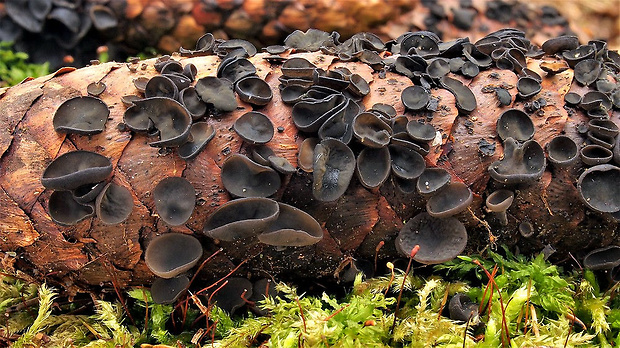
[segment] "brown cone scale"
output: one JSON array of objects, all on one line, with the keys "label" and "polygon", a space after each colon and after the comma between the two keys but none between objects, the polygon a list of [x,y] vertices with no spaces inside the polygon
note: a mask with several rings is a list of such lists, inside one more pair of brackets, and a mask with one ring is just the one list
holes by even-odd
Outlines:
[{"label": "brown cone scale", "polygon": [[[343,196],[332,202],[319,202],[312,196],[312,174],[301,172],[283,176],[282,185],[273,198],[304,210],[313,216],[323,228],[324,238],[316,245],[282,249],[260,244],[245,245],[239,242],[216,242],[200,233],[206,219],[218,207],[231,199],[220,179],[221,164],[233,153],[251,156],[251,148],[234,132],[233,125],[236,119],[253,108],[240,100],[237,110],[206,119],[216,130],[216,135],[196,159],[185,162],[175,152],[149,146],[148,136],[118,129],[126,109],[121,100],[122,95],[138,94],[132,81],[137,77],[155,77],[154,60],[146,60],[146,70],[130,71],[124,63],[106,63],[55,75],[49,75],[0,91],[0,240],[4,269],[21,271],[35,279],[56,281],[73,292],[94,285],[110,285],[114,280],[120,287],[151,283],[153,276],[144,263],[145,246],[157,235],[171,231],[192,234],[201,240],[207,257],[221,247],[222,251],[202,269],[200,278],[208,279],[223,276],[247,258],[242,270],[248,274],[288,278],[301,277],[330,278],[349,257],[374,260],[378,243],[385,242],[378,252],[379,261],[400,257],[393,243],[404,222],[425,210],[426,199],[417,194],[402,194],[389,178],[379,189],[366,189],[354,178]],[[433,143],[425,159],[428,167],[440,166],[452,174],[452,181],[462,181],[473,191],[474,199],[471,207],[457,216],[466,226],[469,236],[467,251],[475,251],[501,243],[519,246],[522,251],[535,253],[550,243],[561,256],[618,243],[617,223],[587,209],[580,200],[573,183],[559,177],[548,168],[536,183],[517,187],[507,226],[500,227],[484,209],[484,197],[498,185],[488,175],[488,166],[502,157],[502,145],[495,131],[496,118],[509,108],[524,108],[524,102],[518,100],[500,107],[494,93],[484,93],[484,88],[502,86],[515,96],[517,77],[513,72],[491,68],[471,80],[452,74],[472,90],[477,99],[477,107],[470,115],[459,115],[453,94],[443,89],[433,89],[430,94],[439,100],[439,107],[426,118],[440,133],[440,142]],[[73,226],[59,226],[48,217],[47,204],[51,191],[44,188],[40,181],[43,170],[53,159],[66,152],[76,150],[94,151],[110,158],[113,165],[113,182],[129,188],[135,206],[128,219],[117,225],[106,225],[96,218],[88,218]],[[543,79],[541,97],[548,101],[542,112],[531,116],[536,130],[534,137],[543,148],[553,136],[563,133],[580,142],[575,126],[589,119],[578,109],[568,112],[564,107],[564,94],[582,88],[572,84],[574,72],[570,69]],[[77,95],[85,95],[88,84],[95,81],[105,82],[107,89],[100,97],[110,107],[110,116],[102,133],[89,136],[59,134],[54,131],[52,123],[53,112],[66,100]],[[269,117],[275,128],[282,128],[266,146],[295,165],[298,150],[305,136],[298,132],[291,119],[291,107],[282,103],[278,89],[281,66],[270,64],[259,54],[250,59],[256,67],[258,76],[266,80],[273,92],[273,100],[259,111]],[[362,62],[338,62],[331,56],[318,53],[296,53],[326,70],[343,65],[369,82],[371,92],[360,102],[369,110],[376,102],[392,105],[397,112],[417,121],[422,116],[406,113],[400,97],[402,90],[413,84],[408,78],[388,71],[383,78]],[[158,218],[151,193],[156,183],[168,176],[184,176],[196,190],[197,206],[185,225],[171,227]],[[198,70],[197,79],[215,75],[219,59],[214,56],[188,58],[174,57],[183,64],[194,63]],[[522,238],[518,232],[518,224],[526,220],[533,224],[537,234],[531,238]],[[495,152],[488,157],[478,149],[481,138],[496,145]],[[529,65],[537,71],[540,60],[531,59]],[[620,113],[614,109],[611,119],[618,123]]]}]

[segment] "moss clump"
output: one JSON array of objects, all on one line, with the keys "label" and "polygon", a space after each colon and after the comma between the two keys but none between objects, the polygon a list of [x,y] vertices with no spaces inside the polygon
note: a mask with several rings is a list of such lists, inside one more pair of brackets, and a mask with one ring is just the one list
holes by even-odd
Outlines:
[{"label": "moss clump", "polygon": [[39,64],[28,63],[28,54],[21,52],[14,52],[12,49],[12,43],[8,42],[0,42],[0,87],[6,87],[15,85],[29,77],[35,78],[41,76],[49,74],[49,63]]},{"label": "moss clump", "polygon": [[[461,257],[457,260],[435,267],[435,276],[425,278],[395,270],[389,275],[364,280],[360,273],[347,295],[338,297],[327,293],[317,296],[306,295],[294,287],[281,283],[277,284],[278,295],[260,300],[254,305],[269,314],[261,317],[251,313],[231,317],[211,302],[205,291],[190,292],[174,306],[154,304],[147,289],[137,288],[129,290],[125,313],[121,304],[98,300],[92,305],[93,315],[70,314],[70,308],[56,305],[56,294],[45,285],[36,286],[8,276],[0,278],[0,311],[6,313],[6,319],[0,326],[4,343],[19,347],[53,346],[122,347],[155,344],[166,344],[174,346],[256,347],[262,344],[271,347],[529,347],[539,346],[562,347],[611,347],[620,345],[620,300],[618,283],[602,289],[594,273],[588,270],[567,272],[545,260],[542,255],[532,258],[512,255],[507,249],[501,254],[487,251],[485,258]],[[475,303],[481,303],[479,314],[468,322],[453,321],[447,317],[447,302],[455,293],[465,293]],[[400,310],[396,311],[396,299],[402,290]]]}]

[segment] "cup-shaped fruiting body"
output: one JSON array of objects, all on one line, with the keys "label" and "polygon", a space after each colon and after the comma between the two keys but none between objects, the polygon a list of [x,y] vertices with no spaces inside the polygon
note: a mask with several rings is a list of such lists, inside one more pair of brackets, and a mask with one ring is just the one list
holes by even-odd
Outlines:
[{"label": "cup-shaped fruiting body", "polygon": [[525,141],[531,139],[535,132],[533,123],[529,116],[523,111],[519,109],[510,109],[503,112],[497,120],[497,132],[500,138],[504,140],[511,137],[518,141]]},{"label": "cup-shaped fruiting body", "polygon": [[479,305],[472,302],[470,298],[466,294],[460,293],[456,293],[449,302],[448,306],[450,319],[459,321],[468,322],[475,324],[479,322],[479,317],[478,309]]},{"label": "cup-shaped fruiting body", "polygon": [[93,152],[80,150],[65,153],[57,158],[49,164],[43,173],[41,181],[42,185],[48,189],[63,190],[72,190],[84,185],[97,183],[102,181],[108,177],[112,171],[112,164],[108,158],[99,154]]},{"label": "cup-shaped fruiting body", "polygon": [[183,293],[189,284],[189,279],[186,275],[182,274],[171,278],[159,278],[154,281],[151,286],[151,294],[154,302],[158,304],[170,304],[175,302]]},{"label": "cup-shaped fruiting body", "polygon": [[167,177],[160,181],[153,190],[153,197],[158,214],[163,221],[172,226],[178,226],[183,224],[188,220],[192,213],[195,206],[195,190],[191,183],[186,179],[182,177]]},{"label": "cup-shaped fruiting body", "polygon": [[95,203],[95,207],[96,215],[106,224],[117,224],[123,222],[128,218],[132,211],[134,203],[132,195],[130,191],[126,187],[118,185],[114,183],[108,183],[97,197]]},{"label": "cup-shaped fruiting body", "polygon": [[313,176],[313,193],[315,198],[321,201],[333,201],[339,198],[346,190],[355,171],[356,162],[353,152],[347,145],[336,139],[325,139],[315,146],[314,153]]},{"label": "cup-shaped fruiting body", "polygon": [[579,158],[579,152],[578,147],[574,140],[567,136],[563,135],[559,135],[551,139],[551,140],[547,145],[547,155],[550,162],[557,168],[564,168],[576,164]]},{"label": "cup-shaped fruiting body", "polygon": [[323,231],[319,223],[309,214],[297,208],[284,203],[278,202],[279,212],[276,220],[269,225],[268,230],[258,235],[259,241],[266,244],[281,247],[297,247],[306,246],[318,243],[323,237]]},{"label": "cup-shaped fruiting body", "polygon": [[149,269],[156,275],[162,278],[172,278],[192,268],[198,261],[202,257],[203,249],[199,240],[192,236],[180,233],[168,233],[155,237],[148,245],[145,252],[145,262]]},{"label": "cup-shaped fruiting body", "polygon": [[451,180],[451,176],[449,172],[442,168],[426,168],[423,172],[419,177],[416,184],[417,190],[421,195],[426,196],[430,196],[438,192],[444,188],[449,184]]},{"label": "cup-shaped fruiting body", "polygon": [[269,228],[269,227],[278,217],[280,210],[277,202],[271,199],[259,197],[251,197],[249,198],[242,198],[230,201],[222,205],[211,214],[207,220],[203,229],[203,232],[212,238],[225,241],[232,241],[258,235]]},{"label": "cup-shaped fruiting body", "polygon": [[100,133],[103,131],[110,112],[107,105],[101,99],[90,96],[82,96],[73,98],[67,100],[60,105],[54,114],[53,121],[54,128],[57,132],[90,135]]},{"label": "cup-shaped fruiting body", "polygon": [[391,161],[389,149],[386,147],[381,148],[364,148],[359,154],[356,161],[356,173],[362,185],[368,188],[376,188],[382,185],[387,179],[391,170]]},{"label": "cup-shaped fruiting body", "polygon": [[611,269],[620,265],[620,246],[614,245],[609,246],[593,250],[584,257],[583,263],[584,267],[593,270],[607,270]]},{"label": "cup-shaped fruiting body", "polygon": [[546,164],[546,159],[542,148],[535,140],[529,140],[520,145],[514,138],[507,138],[504,142],[504,157],[500,160],[492,163],[489,167],[489,172],[492,178],[503,184],[508,184],[531,183],[541,178],[544,172]]},{"label": "cup-shaped fruiting body", "polygon": [[426,206],[428,214],[434,217],[446,217],[454,215],[468,208],[473,200],[473,195],[471,190],[463,182],[454,182],[449,184],[444,188],[429,198]]},{"label": "cup-shaped fruiting body", "polygon": [[419,245],[420,249],[413,259],[418,262],[426,264],[435,264],[445,262],[451,260],[460,254],[465,248],[467,241],[467,235],[465,227],[460,221],[453,217],[441,218],[436,218],[431,216],[427,213],[420,213],[411,219],[403,226],[396,239],[396,246],[403,256],[409,257],[412,249],[415,245]]},{"label": "cup-shaped fruiting body", "polygon": [[613,157],[613,152],[607,148],[596,144],[591,144],[583,147],[580,151],[580,157],[583,163],[590,166],[598,165],[603,164],[610,162]]},{"label": "cup-shaped fruiting body", "polygon": [[584,204],[593,210],[604,213],[612,213],[620,211],[620,185],[617,184],[620,182],[620,168],[610,164],[600,164],[587,169],[580,176],[577,183],[577,187]]},{"label": "cup-shaped fruiting body", "polygon": [[264,144],[268,142],[273,138],[274,132],[273,122],[264,114],[256,111],[251,111],[244,114],[236,120],[233,127],[237,134],[243,138],[243,140],[251,144]]},{"label": "cup-shaped fruiting body", "polygon": [[234,154],[226,160],[222,166],[221,176],[224,187],[234,196],[239,197],[267,197],[272,195],[280,188],[281,182],[280,177],[276,171],[269,167],[261,165],[240,154]]},{"label": "cup-shaped fruiting body", "polygon": [[500,222],[501,225],[505,226],[508,224],[507,215],[507,210],[511,205],[514,199],[514,193],[509,190],[501,189],[496,191],[495,191],[488,196],[486,200],[486,206],[488,210],[494,213]]}]

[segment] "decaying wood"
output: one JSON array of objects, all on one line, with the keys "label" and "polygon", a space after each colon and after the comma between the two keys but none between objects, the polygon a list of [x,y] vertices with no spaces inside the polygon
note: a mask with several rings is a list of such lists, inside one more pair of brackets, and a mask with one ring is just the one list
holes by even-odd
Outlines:
[{"label": "decaying wood", "polygon": [[[170,231],[196,234],[205,247],[205,257],[220,248],[225,248],[200,274],[205,278],[226,274],[243,260],[250,259],[241,271],[260,275],[330,277],[345,258],[374,260],[377,244],[385,242],[378,255],[381,261],[398,257],[393,240],[405,221],[424,209],[425,200],[416,194],[404,195],[389,181],[378,190],[367,190],[354,179],[345,194],[335,202],[318,202],[311,197],[311,174],[300,172],[287,176],[275,198],[300,208],[314,216],[324,228],[325,236],[317,245],[281,250],[258,244],[246,246],[236,242],[215,243],[200,233],[207,218],[217,207],[231,199],[219,176],[223,161],[234,153],[247,153],[248,147],[232,129],[233,121],[253,107],[240,101],[238,110],[208,120],[217,130],[216,136],[196,159],[185,162],[175,152],[148,146],[147,136],[119,129],[126,108],[120,100],[121,96],[138,93],[131,80],[141,76],[151,77],[157,74],[153,67],[154,60],[146,60],[146,69],[131,72],[125,64],[107,63],[39,78],[8,89],[0,98],[0,246],[4,256],[4,263],[36,277],[59,281],[64,287],[74,290],[90,285],[110,284],[113,275],[120,286],[149,283],[153,276],[144,263],[143,253],[148,242],[156,235]],[[523,109],[523,101],[514,101],[517,77],[511,71],[490,69],[471,80],[460,78],[476,95],[478,106],[470,115],[459,115],[452,94],[440,88],[431,92],[440,103],[436,113],[406,113],[400,98],[401,90],[413,84],[408,78],[389,72],[382,78],[364,63],[334,61],[334,57],[316,53],[299,53],[320,68],[328,69],[343,65],[362,76],[370,83],[371,93],[361,101],[367,109],[377,102],[393,105],[399,114],[405,114],[411,119],[426,118],[441,134],[441,142],[434,143],[426,159],[428,166],[441,166],[453,174],[453,180],[464,181],[475,194],[473,206],[458,218],[467,225],[469,236],[468,251],[480,250],[495,243],[517,244],[523,250],[534,253],[549,243],[564,255],[568,252],[578,253],[618,241],[617,223],[587,210],[579,200],[573,182],[558,182],[549,169],[537,184],[517,188],[514,206],[509,210],[509,225],[504,227],[489,219],[483,208],[482,195],[497,185],[488,176],[487,166],[502,156],[502,145],[495,132],[496,119],[504,110],[514,107]],[[43,169],[58,155],[77,149],[93,151],[109,157],[114,167],[113,180],[130,189],[134,199],[134,210],[126,221],[117,225],[107,225],[92,217],[70,227],[58,226],[50,218],[46,207],[50,193],[40,182]],[[101,97],[111,110],[104,132],[93,136],[66,135],[55,132],[52,126],[53,114],[60,104],[71,97],[86,94],[86,85],[97,80],[108,86]],[[581,143],[583,138],[573,129],[580,123],[587,122],[587,118],[580,110],[565,111],[563,97],[571,87],[572,69],[544,80],[541,94],[548,103],[538,115],[532,116],[536,127],[535,139],[543,146],[554,136],[564,132]],[[260,111],[269,116],[275,127],[283,127],[266,146],[296,164],[297,150],[303,139],[291,121],[291,107],[283,104],[278,91],[280,67],[269,63],[260,54],[251,58],[260,77],[266,79],[274,92],[274,99]],[[154,185],[165,177],[181,175],[188,179],[196,190],[198,203],[190,220],[181,227],[170,227],[158,218],[151,195]],[[216,56],[179,58],[183,64],[192,63],[198,67],[198,78],[215,75],[219,61]],[[499,106],[494,93],[484,93],[483,88],[501,85],[513,94],[513,105]],[[534,238],[522,238],[517,231],[518,223],[525,220],[531,221],[537,232]],[[489,156],[482,155],[477,145],[481,139],[496,145],[496,152]],[[539,61],[532,60],[530,67],[537,70]],[[618,111],[614,111],[613,121],[618,123]],[[493,228],[490,232],[480,221]]]}]

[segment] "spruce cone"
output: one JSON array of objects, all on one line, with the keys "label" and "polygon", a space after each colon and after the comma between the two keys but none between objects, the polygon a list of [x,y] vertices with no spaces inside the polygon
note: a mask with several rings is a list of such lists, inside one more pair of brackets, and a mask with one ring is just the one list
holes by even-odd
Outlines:
[{"label": "spruce cone", "polygon": [[[539,50],[518,31],[506,29],[473,46],[464,40],[444,44],[428,32],[410,33],[386,44],[364,32],[341,44],[333,36],[320,31],[297,32],[287,38],[285,47],[269,47],[270,53],[251,54],[254,47],[243,41],[219,41],[206,34],[194,52],[183,51],[188,57],[93,65],[79,70],[67,69],[1,91],[0,98],[0,230],[4,269],[18,269],[38,279],[55,280],[71,290],[113,282],[121,286],[150,283],[154,277],[143,258],[147,246],[158,234],[183,233],[197,237],[205,251],[202,259],[223,248],[200,272],[201,279],[223,276],[245,260],[240,271],[253,276],[334,278],[351,261],[384,261],[408,256],[412,243],[420,243],[411,235],[397,237],[400,231],[420,231],[422,224],[447,225],[450,232],[462,223],[468,232],[467,252],[505,243],[532,254],[549,244],[563,257],[618,243],[618,144],[618,55],[596,42],[584,48],[592,58],[575,57],[576,37],[564,37],[548,41]],[[268,182],[281,183],[267,194],[278,203],[282,217],[295,207],[314,217],[323,233],[311,245],[291,244],[273,245],[257,230],[237,237],[214,237],[205,226],[216,210],[247,189]],[[118,186],[128,189],[133,205],[128,217],[120,223],[106,215],[109,209],[98,207],[96,216],[88,215],[91,203],[72,225],[54,213],[73,203],[51,208],[51,202],[78,184],[65,182],[73,164],[64,165],[54,160],[81,150],[109,158],[110,174],[105,163],[92,170]],[[303,140],[317,135],[327,138],[315,148],[311,166],[273,175],[252,177],[248,187],[227,185],[222,173],[238,154],[259,160],[253,152],[268,149],[281,158],[268,162],[297,164]],[[158,183],[169,177],[185,177],[195,191],[195,204],[188,219],[167,216],[160,204],[169,194],[160,195]],[[212,125],[215,135],[195,157],[181,148],[200,139],[198,131],[189,138],[189,111],[171,99],[155,107],[142,100],[126,106],[128,94],[141,96],[140,77],[156,81],[146,86],[146,96],[160,96],[169,92],[193,112],[194,124]],[[74,122],[74,130],[60,127],[61,110],[71,98],[88,94],[97,94],[110,111],[106,121],[97,113],[94,121]],[[267,141],[245,135],[240,118],[253,110],[263,113],[273,126],[251,127],[275,131]],[[183,71],[178,83],[195,77],[194,90],[172,93],[156,68],[163,72]],[[264,80],[269,88],[249,87],[257,94],[248,98],[244,91],[247,79]],[[84,124],[105,121],[102,132],[83,130]],[[433,193],[432,178],[453,182]],[[341,129],[351,129],[349,146],[328,137],[347,138]],[[603,146],[589,155],[584,146],[591,143]],[[335,127],[321,127],[312,117],[322,118]],[[236,164],[233,174],[247,174],[244,165]],[[497,211],[509,199],[506,217]],[[175,115],[169,130],[164,115]],[[376,179],[372,174],[386,169],[387,175]],[[59,179],[49,176],[54,163]],[[96,184],[80,175],[79,183]],[[90,104],[81,114],[86,114],[98,104]],[[508,194],[492,194],[500,189],[509,190]],[[422,245],[419,254],[434,247]],[[612,158],[615,164],[597,165]],[[341,115],[342,122],[326,116]],[[172,202],[193,202],[185,197]],[[338,113],[325,106],[332,102]],[[134,122],[143,122],[143,133]],[[328,168],[320,167],[327,157]]]}]

